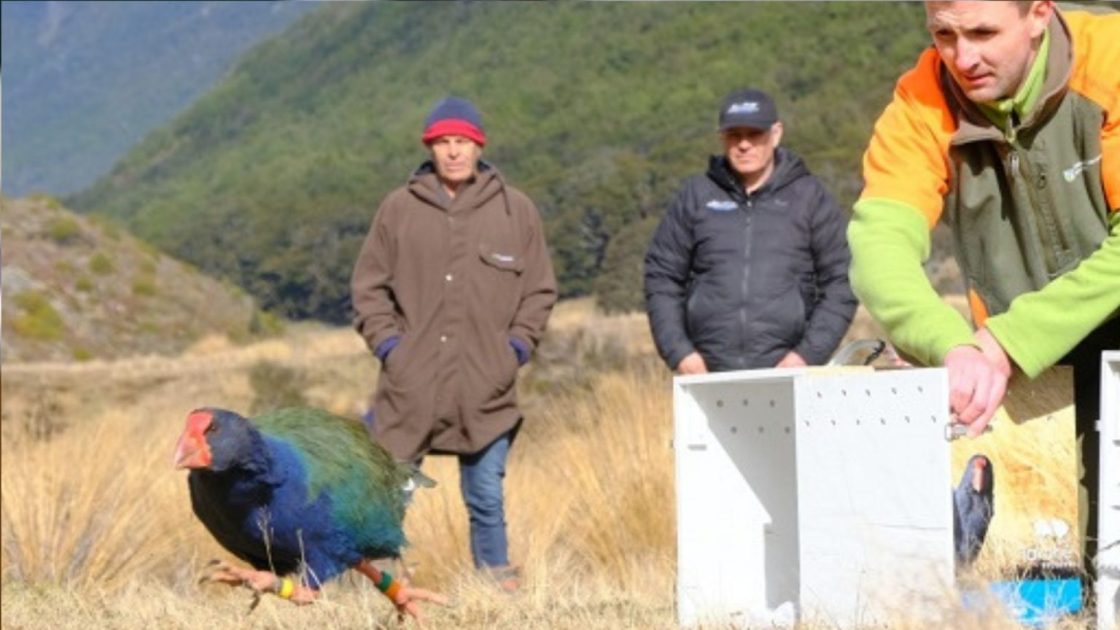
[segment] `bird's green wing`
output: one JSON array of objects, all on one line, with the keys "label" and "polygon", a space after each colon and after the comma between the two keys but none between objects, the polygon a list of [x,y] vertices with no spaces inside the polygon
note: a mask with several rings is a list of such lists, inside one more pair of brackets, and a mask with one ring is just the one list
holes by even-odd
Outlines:
[{"label": "bird's green wing", "polygon": [[363,425],[358,422],[322,410],[307,408],[287,408],[262,414],[251,420],[263,434],[287,441],[303,455],[308,474],[307,484],[310,499],[315,500],[323,492],[329,492],[332,515],[355,533],[367,532],[382,540],[390,529],[400,530],[404,509],[403,489],[410,476],[408,468],[396,462],[384,448],[372,441]]}]

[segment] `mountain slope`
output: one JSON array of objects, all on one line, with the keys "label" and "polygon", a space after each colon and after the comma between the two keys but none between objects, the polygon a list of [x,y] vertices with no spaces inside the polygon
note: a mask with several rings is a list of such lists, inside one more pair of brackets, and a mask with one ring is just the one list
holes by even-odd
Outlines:
[{"label": "mountain slope", "polygon": [[[683,176],[704,168],[707,153],[718,150],[714,129],[717,104],[729,90],[750,84],[774,91],[787,127],[785,143],[804,156],[844,203],[852,200],[859,185],[859,160],[875,117],[887,101],[894,81],[926,43],[921,6],[911,3],[332,3],[250,52],[221,84],[168,126],[150,135],[105,178],[70,201],[75,208],[118,216],[146,239],[246,288],[267,306],[297,317],[347,319],[348,275],[378,201],[426,157],[418,139],[424,114],[437,99],[451,92],[473,99],[482,110],[489,138],[486,156],[537,201],[545,214],[552,251],[565,296],[590,292],[612,245],[625,231],[648,230]],[[631,254],[611,266],[632,271],[635,263]],[[631,251],[645,233],[620,239]]]},{"label": "mountain slope", "polygon": [[64,195],[84,188],[111,169],[113,162],[146,133],[163,124],[221,78],[231,62],[251,45],[278,31],[315,5],[302,2],[6,2],[2,2],[2,53],[4,62],[3,151],[4,193],[15,198],[34,190]]},{"label": "mountain slope", "polygon": [[2,285],[3,298],[2,353],[4,362],[113,358],[143,354],[174,354],[206,335],[219,335],[242,341],[277,324],[274,318],[260,314],[244,291],[200,274],[196,269],[168,257],[113,226],[73,214],[47,196],[18,200],[0,199],[0,230],[3,234]]}]

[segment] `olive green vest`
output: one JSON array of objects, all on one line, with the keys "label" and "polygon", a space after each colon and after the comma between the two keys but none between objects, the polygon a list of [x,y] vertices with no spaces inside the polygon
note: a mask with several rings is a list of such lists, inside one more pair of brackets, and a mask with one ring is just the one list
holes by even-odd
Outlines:
[{"label": "olive green vest", "polygon": [[1108,235],[1108,208],[1101,176],[1101,129],[1105,113],[1099,105],[1066,88],[1072,64],[1070,40],[1065,24],[1058,19],[1051,24],[1051,41],[1043,95],[1026,119],[1016,124],[1010,141],[965,95],[942,67],[941,86],[959,126],[949,145],[950,186],[944,201],[944,215],[954,234],[957,258],[971,288],[978,292],[992,315],[1005,312],[1018,294],[1040,290],[1053,279],[1073,269],[1097,249]]}]

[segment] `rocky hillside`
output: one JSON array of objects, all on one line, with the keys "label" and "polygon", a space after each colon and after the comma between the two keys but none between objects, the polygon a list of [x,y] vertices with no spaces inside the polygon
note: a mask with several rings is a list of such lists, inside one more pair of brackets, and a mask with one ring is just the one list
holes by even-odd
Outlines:
[{"label": "rocky hillside", "polygon": [[112,225],[73,214],[48,196],[16,200],[0,199],[0,232],[3,236],[2,265],[3,320],[1,353],[4,362],[85,360],[133,355],[178,353],[205,336],[223,336],[238,342],[276,329],[279,321],[258,311],[252,299],[235,287],[203,275],[191,266],[171,258]]}]

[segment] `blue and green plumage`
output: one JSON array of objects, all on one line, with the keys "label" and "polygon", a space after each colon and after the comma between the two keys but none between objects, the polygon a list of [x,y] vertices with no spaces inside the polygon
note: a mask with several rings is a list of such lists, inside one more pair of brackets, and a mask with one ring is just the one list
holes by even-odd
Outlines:
[{"label": "blue and green plumage", "polygon": [[405,503],[405,489],[413,472],[394,461],[387,451],[372,442],[360,423],[316,409],[289,408],[247,419],[227,410],[205,409],[212,419],[205,436],[212,458],[211,466],[192,470],[188,478],[194,511],[219,542],[230,551],[255,567],[285,574],[306,566],[310,583],[323,583],[366,558],[397,557],[405,543],[402,527]]}]

